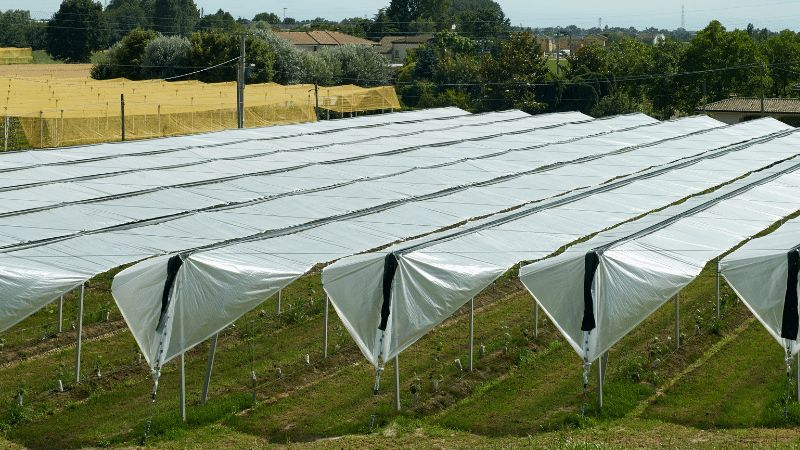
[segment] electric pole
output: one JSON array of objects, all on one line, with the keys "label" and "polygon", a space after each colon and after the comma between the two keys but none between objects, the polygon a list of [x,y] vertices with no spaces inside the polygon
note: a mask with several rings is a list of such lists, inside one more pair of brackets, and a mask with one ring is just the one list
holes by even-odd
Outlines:
[{"label": "electric pole", "polygon": [[238,63],[237,78],[237,128],[244,128],[244,106],[245,76],[245,66],[246,44],[246,39],[244,34],[241,36],[240,55]]}]

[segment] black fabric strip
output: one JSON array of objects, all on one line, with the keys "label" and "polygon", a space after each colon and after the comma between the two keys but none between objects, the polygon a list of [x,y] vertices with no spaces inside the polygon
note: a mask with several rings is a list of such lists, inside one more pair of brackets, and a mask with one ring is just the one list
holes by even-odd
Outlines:
[{"label": "black fabric strip", "polygon": [[161,329],[165,318],[167,309],[169,305],[170,295],[173,286],[178,272],[183,263],[183,258],[179,255],[175,255],[168,260],[167,271],[167,277],[165,281],[164,288],[162,295],[160,317],[156,329],[157,330]]},{"label": "black fabric strip", "polygon": [[592,331],[596,326],[593,303],[592,290],[592,286],[599,263],[599,257],[597,253],[593,251],[585,255],[584,293],[584,314],[581,327],[581,331]]},{"label": "black fabric strip", "polygon": [[385,331],[387,326],[390,312],[393,279],[398,266],[397,258],[394,253],[390,253],[385,257],[383,279],[383,300],[381,310],[381,320],[378,328],[382,331]]},{"label": "black fabric strip", "polygon": [[788,270],[787,285],[783,310],[781,336],[786,339],[797,340],[798,332],[798,328],[800,325],[800,317],[798,317],[798,297],[797,293],[798,279],[798,273],[800,270],[800,251],[795,249],[787,254],[788,258]]}]

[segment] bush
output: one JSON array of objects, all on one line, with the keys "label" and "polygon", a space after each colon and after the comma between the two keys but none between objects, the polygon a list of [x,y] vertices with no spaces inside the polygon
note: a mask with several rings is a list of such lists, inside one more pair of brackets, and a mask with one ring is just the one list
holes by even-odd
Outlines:
[{"label": "bush", "polygon": [[154,30],[134,29],[120,41],[115,44],[106,54],[100,57],[100,61],[93,66],[92,71],[92,77],[96,79],[125,78],[135,80],[142,79],[143,76],[141,68],[142,59],[146,48],[150,42],[160,36]]},{"label": "bush", "polygon": [[166,78],[178,75],[186,71],[186,66],[189,66],[189,57],[191,46],[189,40],[183,37],[173,36],[159,36],[148,43],[144,51],[141,61],[141,72],[143,77],[147,79],[160,78]]},{"label": "bush", "polygon": [[372,49],[364,46],[346,45],[323,49],[316,54],[329,66],[334,78],[333,84],[353,84],[365,87],[384,85],[389,83],[389,62],[384,56],[379,54]]}]

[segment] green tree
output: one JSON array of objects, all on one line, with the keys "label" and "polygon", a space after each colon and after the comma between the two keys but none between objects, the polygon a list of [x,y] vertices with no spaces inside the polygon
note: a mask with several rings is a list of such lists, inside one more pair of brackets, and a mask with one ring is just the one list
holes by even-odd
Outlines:
[{"label": "green tree", "polygon": [[719,21],[712,21],[707,27],[697,33],[684,54],[683,71],[696,73],[681,78],[682,90],[681,108],[690,113],[705,102],[719,100],[733,94],[743,96],[760,95],[765,85],[765,62],[756,44],[746,31],[741,30],[727,31]]},{"label": "green tree", "polygon": [[108,41],[108,29],[103,12],[102,5],[91,0],[64,0],[47,25],[47,50],[54,58],[72,62],[83,62],[88,61],[92,52],[105,47]]},{"label": "green tree", "polygon": [[197,25],[197,30],[204,30],[217,29],[227,31],[235,31],[239,26],[233,16],[229,12],[219,9],[215,14],[207,15],[200,19]]},{"label": "green tree", "polygon": [[255,15],[253,19],[253,23],[254,22],[262,21],[271,24],[277,24],[281,23],[281,19],[277,14],[273,13],[262,12]]},{"label": "green tree", "polygon": [[[200,67],[210,67],[238,57],[240,53],[240,40],[237,36],[216,30],[194,32],[190,37],[189,41],[191,46],[188,59],[191,66]],[[247,51],[246,56],[247,63],[253,65],[248,71],[248,82],[259,83],[271,81],[274,75],[273,68],[275,61],[275,55],[269,45],[263,40],[250,35],[246,40]],[[204,71],[197,74],[193,78],[206,82],[213,82],[232,81],[236,79],[235,61],[214,69]]]},{"label": "green tree", "polygon": [[153,7],[153,24],[155,29],[164,34],[178,34],[186,36],[193,32],[199,19],[199,12],[196,5],[193,0],[155,0]]},{"label": "green tree", "polygon": [[516,108],[530,113],[542,111],[547,105],[537,101],[535,93],[538,84],[546,81],[549,73],[545,60],[540,54],[535,38],[532,33],[524,32],[522,33],[512,33],[508,40],[500,43],[499,50],[496,55],[484,55],[482,61],[482,70],[485,84],[483,101],[485,109],[495,110],[499,109]]},{"label": "green tree", "polygon": [[476,39],[496,39],[501,37],[511,29],[510,22],[504,15],[502,9],[494,8],[483,8],[479,9],[462,11],[456,18],[457,26],[457,30],[462,33],[471,36]]},{"label": "green tree", "polygon": [[115,44],[103,57],[104,58],[93,66],[92,73],[93,78],[100,79],[125,78],[136,80],[143,78],[143,74],[141,70],[142,59],[146,48],[150,42],[158,37],[158,33],[154,31],[138,28],[133,30],[120,41]]},{"label": "green tree", "polygon": [[324,49],[316,53],[331,67],[334,84],[353,84],[366,87],[384,85],[388,84],[389,78],[388,60],[384,56],[379,54],[372,49],[364,46],[344,45]]},{"label": "green tree", "polygon": [[654,46],[652,53],[652,65],[649,73],[656,74],[661,74],[665,76],[653,78],[648,81],[648,97],[650,98],[655,116],[661,119],[670,119],[680,107],[680,91],[683,80],[676,75],[682,70],[681,64],[687,47],[685,43],[669,38]]},{"label": "green tree", "polygon": [[4,12],[0,10],[0,47],[27,47],[32,46],[29,39],[29,35],[32,21],[29,11],[21,10],[8,10]]},{"label": "green tree", "polygon": [[188,71],[190,51],[191,51],[191,45],[187,38],[180,36],[159,36],[148,43],[141,58],[141,69],[142,77],[148,79],[159,79],[171,77],[179,75]]},{"label": "green tree", "polygon": [[150,13],[153,9],[153,0],[111,0],[106,7],[105,14],[109,27],[111,43],[114,43],[120,40],[132,30],[136,28],[152,28],[152,22],[150,19]]},{"label": "green tree", "polygon": [[793,94],[791,87],[795,83],[800,79],[800,47],[800,35],[790,30],[784,30],[777,34],[769,37],[761,43],[761,50],[764,56],[769,63],[771,76],[773,82],[772,87],[772,95],[777,96],[788,96]]}]

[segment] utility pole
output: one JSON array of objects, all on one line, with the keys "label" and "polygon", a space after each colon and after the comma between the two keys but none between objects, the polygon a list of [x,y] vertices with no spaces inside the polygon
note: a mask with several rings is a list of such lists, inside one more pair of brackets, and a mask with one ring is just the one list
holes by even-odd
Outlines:
[{"label": "utility pole", "polygon": [[763,115],[765,112],[765,104],[764,106],[765,100],[766,81],[767,73],[767,67],[766,62],[762,62],[762,81],[761,92],[760,107],[760,111]]},{"label": "utility pole", "polygon": [[319,119],[319,97],[318,93],[319,89],[318,84],[317,82],[314,83],[315,101],[315,114],[317,119]]},{"label": "utility pole", "polygon": [[240,45],[240,55],[238,63],[237,78],[237,128],[244,128],[244,104],[245,78],[245,68],[246,42],[245,35],[242,35]]}]

